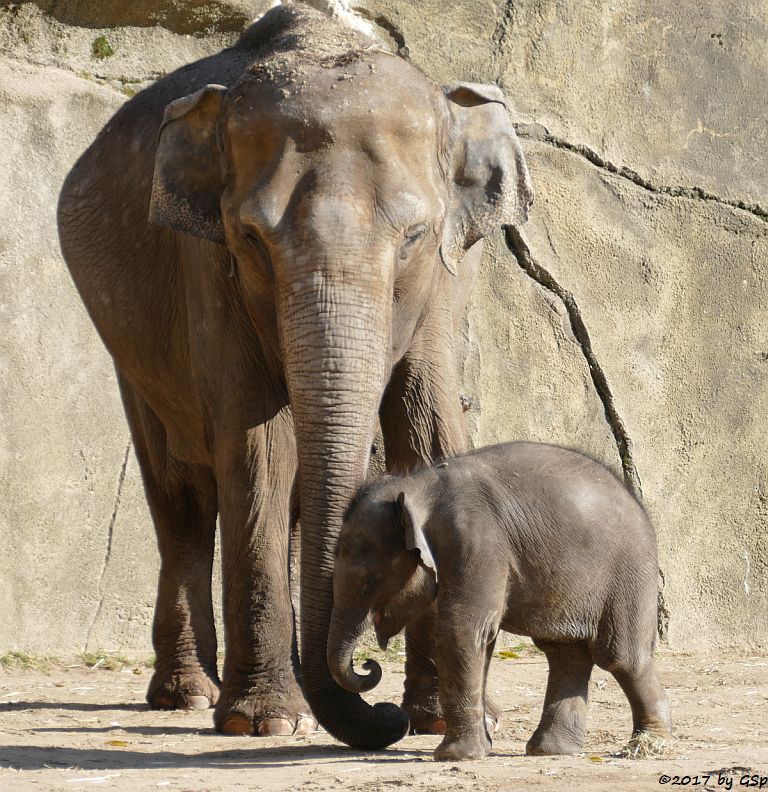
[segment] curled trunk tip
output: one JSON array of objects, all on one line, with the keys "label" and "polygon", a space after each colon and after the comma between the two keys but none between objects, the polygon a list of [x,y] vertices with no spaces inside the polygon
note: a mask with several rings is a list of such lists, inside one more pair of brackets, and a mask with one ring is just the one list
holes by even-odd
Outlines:
[{"label": "curled trunk tip", "polygon": [[374,689],[379,683],[382,677],[382,670],[380,665],[374,660],[369,658],[362,663],[362,668],[369,673],[366,675],[358,674],[352,667],[348,668],[344,674],[337,680],[340,685],[351,692],[364,693]]},{"label": "curled trunk tip", "polygon": [[377,686],[382,676],[382,669],[374,659],[366,659],[361,666],[368,674],[358,674],[353,667],[353,656],[356,645],[370,623],[370,615],[367,610],[347,609],[334,606],[332,613],[327,645],[327,658],[328,666],[335,681],[345,690],[356,693],[368,692]]},{"label": "curled trunk tip", "polygon": [[361,666],[368,674],[360,674],[353,669],[352,650],[344,652],[338,652],[331,650],[328,654],[327,661],[333,677],[340,686],[349,692],[360,693],[367,692],[375,688],[379,683],[382,677],[382,669],[378,662],[370,658],[365,660]]}]

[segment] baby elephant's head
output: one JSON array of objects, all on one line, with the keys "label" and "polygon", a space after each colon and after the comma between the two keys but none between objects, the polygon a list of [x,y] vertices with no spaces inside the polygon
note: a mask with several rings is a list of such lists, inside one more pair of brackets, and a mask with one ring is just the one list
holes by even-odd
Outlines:
[{"label": "baby elephant's head", "polygon": [[340,685],[350,691],[364,692],[376,686],[381,678],[381,669],[375,661],[367,660],[362,666],[371,673],[366,676],[357,674],[351,665],[356,644],[372,620],[380,647],[386,648],[388,640],[427,608],[436,596],[436,581],[433,557],[423,532],[425,510],[419,508],[419,496],[404,492],[398,479],[387,479],[388,486],[374,488],[353,501],[342,528],[334,572],[334,604],[327,646],[327,659],[331,673]]}]

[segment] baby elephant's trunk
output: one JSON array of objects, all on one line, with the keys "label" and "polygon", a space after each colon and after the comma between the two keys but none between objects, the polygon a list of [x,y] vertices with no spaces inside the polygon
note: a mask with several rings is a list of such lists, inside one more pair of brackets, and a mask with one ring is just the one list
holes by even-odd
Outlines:
[{"label": "baby elephant's trunk", "polygon": [[349,691],[359,693],[367,692],[377,686],[382,676],[381,666],[373,660],[369,659],[363,663],[363,668],[370,673],[362,676],[353,670],[353,654],[358,641],[369,625],[368,612],[354,609],[345,609],[334,606],[332,613],[327,646],[327,664],[337,684]]}]

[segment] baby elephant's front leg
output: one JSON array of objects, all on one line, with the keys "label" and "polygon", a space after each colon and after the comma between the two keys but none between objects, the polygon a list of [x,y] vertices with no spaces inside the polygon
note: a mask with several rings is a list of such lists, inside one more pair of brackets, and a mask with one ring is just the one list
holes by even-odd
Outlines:
[{"label": "baby elephant's front leg", "polygon": [[454,606],[447,615],[442,607],[438,622],[437,659],[439,698],[445,722],[445,737],[434,753],[435,760],[469,760],[483,758],[491,750],[491,739],[487,729],[484,706],[487,670],[498,630],[498,613],[482,614],[471,612],[460,606]]}]

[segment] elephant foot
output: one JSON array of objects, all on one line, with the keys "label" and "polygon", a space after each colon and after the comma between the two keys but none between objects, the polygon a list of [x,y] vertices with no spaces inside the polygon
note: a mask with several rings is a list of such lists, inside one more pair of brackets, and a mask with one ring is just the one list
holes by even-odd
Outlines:
[{"label": "elephant foot", "polygon": [[218,678],[202,670],[194,671],[176,671],[169,673],[156,670],[150,683],[147,694],[147,701],[152,709],[168,710],[179,709],[203,710],[216,705],[220,694],[220,684]]},{"label": "elephant foot", "polygon": [[279,684],[272,685],[266,684],[257,688],[252,688],[245,693],[224,691],[219,701],[214,714],[214,725],[216,730],[224,734],[238,736],[257,736],[268,737],[302,735],[309,734],[317,729],[317,722],[297,686],[291,690],[279,693]]},{"label": "elephant foot", "polygon": [[582,749],[584,740],[563,734],[557,734],[552,730],[545,731],[537,729],[526,745],[526,754],[533,756],[563,755],[578,754]]},{"label": "elephant foot", "polygon": [[410,734],[430,734],[441,735],[445,733],[446,725],[439,707],[435,704],[421,705],[409,703],[403,700],[402,708],[407,713],[410,723]]},{"label": "elephant foot", "polygon": [[466,736],[459,739],[448,740],[446,737],[435,750],[433,756],[436,761],[456,761],[481,759],[489,753],[491,746],[489,740],[473,736]]},{"label": "elephant foot", "polygon": [[[409,716],[410,724],[410,734],[433,734],[440,735],[445,734],[446,726],[442,713],[437,703],[431,701],[426,705],[408,703],[404,701],[402,707]],[[502,718],[500,709],[488,699],[485,710],[485,723],[489,734],[495,734],[500,730]]]}]

